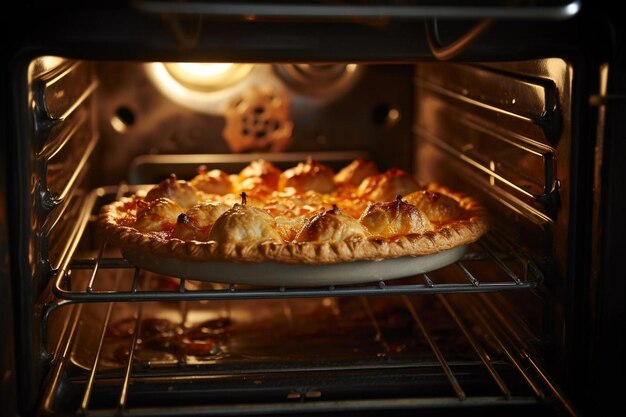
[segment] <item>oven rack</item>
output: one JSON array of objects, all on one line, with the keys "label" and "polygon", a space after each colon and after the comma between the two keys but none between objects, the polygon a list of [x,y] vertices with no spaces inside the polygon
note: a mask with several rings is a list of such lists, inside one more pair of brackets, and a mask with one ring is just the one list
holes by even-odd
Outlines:
[{"label": "oven rack", "polygon": [[[109,187],[95,189],[85,201],[75,229],[66,245],[60,268],[55,272],[53,292],[61,300],[50,305],[48,310],[69,303],[138,301],[164,301],[293,298],[353,296],[372,296],[449,293],[470,293],[533,289],[543,281],[543,274],[531,259],[499,233],[492,231],[471,246],[468,252],[458,261],[442,270],[447,272],[445,282],[439,282],[435,272],[423,274],[408,279],[381,281],[366,285],[332,286],[316,288],[258,287],[218,284],[208,288],[194,289],[183,276],[170,278],[177,280],[176,289],[164,290],[139,289],[140,275],[144,272],[124,258],[107,256],[107,241],[103,242],[97,250],[97,256],[86,258],[76,257],[75,253],[88,225],[97,222],[97,211],[105,197],[117,196],[128,190],[124,188]],[[100,279],[101,271],[112,269],[117,271],[132,270],[132,277],[124,290]],[[78,271],[89,271],[90,277],[86,285],[76,285],[71,275]],[[489,279],[483,279],[481,272],[489,269]]]},{"label": "oven rack", "polygon": [[[84,317],[88,304],[75,304],[65,320],[64,335],[57,344],[51,382],[45,395],[42,407],[47,414],[56,414],[55,406],[76,404],[73,415],[126,415],[149,416],[168,415],[172,410],[164,406],[131,405],[142,402],[137,398],[158,394],[165,388],[177,391],[182,398],[205,397],[201,404],[185,405],[177,400],[173,402],[179,415],[224,415],[235,409],[242,414],[281,414],[289,412],[318,412],[410,409],[534,405],[553,402],[571,416],[576,416],[576,412],[533,353],[533,348],[525,342],[525,331],[512,322],[493,298],[483,293],[470,295],[472,299],[454,300],[450,294],[436,294],[435,309],[448,316],[458,337],[463,339],[475,356],[474,360],[457,361],[447,359],[437,331],[427,319],[416,297],[403,295],[397,300],[409,313],[417,332],[415,336],[424,340],[432,357],[428,362],[397,362],[388,347],[383,327],[373,310],[367,297],[362,297],[362,307],[367,313],[377,342],[385,348],[387,360],[341,366],[305,364],[296,367],[275,369],[264,366],[249,366],[244,369],[220,369],[190,366],[175,357],[164,367],[136,359],[137,347],[142,338],[143,303],[136,304],[130,326],[134,329],[127,341],[126,362],[113,372],[99,371],[106,334],[111,331],[112,314],[116,309],[116,302],[108,303],[99,321],[95,323]],[[417,389],[411,397],[344,399],[328,400],[323,387],[313,388],[308,383],[300,385],[316,372],[329,372],[336,376],[363,370],[383,374],[390,371],[401,373],[414,371],[426,373],[432,384],[438,378],[447,389],[440,396],[424,395]],[[297,383],[276,388],[285,395],[282,401],[270,403],[252,402],[224,403],[205,399],[212,387],[201,384],[213,380],[229,380],[262,379],[272,374],[279,374]],[[79,348],[77,334],[89,325],[98,343],[88,368],[79,376],[68,378],[68,369],[72,364],[72,352]],[[480,384],[474,378],[483,374]]]}]

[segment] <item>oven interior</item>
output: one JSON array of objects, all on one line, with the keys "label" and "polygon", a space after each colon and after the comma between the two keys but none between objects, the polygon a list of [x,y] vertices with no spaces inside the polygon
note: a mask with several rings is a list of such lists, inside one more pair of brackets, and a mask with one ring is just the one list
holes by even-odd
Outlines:
[{"label": "oven interior", "polygon": [[[23,402],[49,415],[91,414],[180,415],[264,414],[428,409],[432,412],[459,408],[467,412],[576,413],[566,396],[572,355],[567,342],[576,335],[567,318],[572,280],[568,265],[573,220],[570,212],[575,142],[571,133],[573,66],[561,58],[503,62],[388,64],[339,62],[179,63],[80,60],[43,55],[30,61],[26,77],[29,111],[25,112],[23,137],[29,137],[32,173],[29,247],[38,258],[24,267],[32,271],[30,280],[21,284],[34,314],[24,318],[20,362],[32,364],[22,372]],[[372,159],[380,168],[399,167],[413,172],[420,181],[440,183],[475,196],[489,210],[490,234],[472,245],[461,260],[440,270],[410,278],[362,285],[301,288],[227,285],[162,276],[133,267],[97,230],[99,207],[175,173],[182,179],[191,179],[200,165],[236,173],[251,161],[262,157],[285,169],[310,156],[338,170],[358,156]]]}]

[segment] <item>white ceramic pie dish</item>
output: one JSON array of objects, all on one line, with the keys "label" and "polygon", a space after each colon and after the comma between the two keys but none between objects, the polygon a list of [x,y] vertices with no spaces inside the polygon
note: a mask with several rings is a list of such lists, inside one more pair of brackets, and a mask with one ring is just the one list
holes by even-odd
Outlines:
[{"label": "white ceramic pie dish", "polygon": [[123,255],[136,266],[161,274],[184,278],[218,283],[289,287],[323,286],[367,283],[407,277],[429,272],[454,263],[464,255],[468,245],[461,245],[435,254],[412,257],[411,256],[373,261],[356,261],[322,265],[286,264],[274,262],[242,263],[215,261],[198,262],[160,256],[152,254],[147,255],[127,249],[123,249]]}]

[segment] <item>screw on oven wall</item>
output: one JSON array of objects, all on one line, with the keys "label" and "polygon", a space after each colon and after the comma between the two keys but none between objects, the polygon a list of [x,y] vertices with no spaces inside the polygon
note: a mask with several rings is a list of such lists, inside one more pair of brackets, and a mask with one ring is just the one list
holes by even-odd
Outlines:
[{"label": "screw on oven wall", "polygon": [[119,133],[124,133],[134,124],[136,119],[133,111],[129,108],[125,106],[119,106],[116,110],[110,121],[113,129]]},{"label": "screw on oven wall", "polygon": [[381,103],[374,108],[372,112],[372,118],[374,122],[378,125],[388,127],[393,127],[398,123],[401,118],[401,114],[398,108],[387,103]]}]

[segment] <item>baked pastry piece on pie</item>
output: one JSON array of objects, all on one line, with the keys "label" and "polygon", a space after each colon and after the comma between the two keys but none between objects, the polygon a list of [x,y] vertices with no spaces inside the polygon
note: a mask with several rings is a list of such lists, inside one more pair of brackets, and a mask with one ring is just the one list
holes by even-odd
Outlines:
[{"label": "baked pastry piece on pie", "polygon": [[270,162],[263,159],[259,159],[254,161],[253,161],[239,173],[239,178],[241,182],[249,178],[260,178],[266,185],[275,189],[282,171],[279,169]]},{"label": "baked pastry piece on pie", "polygon": [[242,193],[242,204],[238,203],[218,217],[210,232],[209,238],[217,243],[250,242],[262,242],[271,241],[280,242],[282,240],[276,228],[276,221],[265,211],[247,204],[245,193]]},{"label": "baked pastry piece on pie", "polygon": [[200,173],[189,182],[198,190],[208,194],[224,195],[232,192],[232,183],[229,175],[224,171],[217,169],[207,171],[205,167],[199,169]]},{"label": "baked pastry piece on pie", "polygon": [[388,202],[379,202],[369,205],[361,216],[360,221],[369,231],[372,235],[385,238],[402,235],[415,234],[421,234],[435,230],[426,214],[417,207],[402,200],[402,198],[399,194],[394,201]]},{"label": "baked pastry piece on pie", "polygon": [[309,191],[315,191],[321,193],[331,193],[335,187],[334,176],[332,169],[310,158],[307,161],[285,171],[281,174],[279,182],[279,189],[284,190],[287,188],[293,188],[296,192],[301,193]]},{"label": "baked pastry piece on pie", "polygon": [[367,231],[361,223],[356,219],[340,212],[339,208],[334,204],[332,209],[317,214],[313,216],[305,223],[300,231],[295,235],[295,242],[330,242],[345,241],[351,239],[361,239],[367,237]]},{"label": "baked pastry piece on pie", "polygon": [[176,219],[176,224],[172,232],[172,238],[176,238],[187,241],[195,240],[198,241],[206,241],[210,240],[209,236],[212,228],[217,219],[231,207],[223,203],[209,201],[198,204],[185,212],[181,212]]},{"label": "baked pastry piece on pie", "polygon": [[180,205],[168,198],[162,197],[152,200],[147,200],[147,203],[141,204],[137,209],[137,215],[134,227],[141,232],[166,232],[174,229],[178,216],[185,211]]},{"label": "baked pastry piece on pie", "polygon": [[436,191],[421,190],[410,194],[404,197],[404,200],[412,204],[424,212],[429,219],[433,222],[439,223],[448,221],[459,217],[460,213],[460,207],[457,201],[446,195]]},{"label": "baked pastry piece on pie", "polygon": [[175,202],[185,208],[189,208],[196,204],[199,198],[198,191],[191,183],[182,180],[178,180],[175,174],[171,174],[171,176],[152,188],[145,196],[144,201],[148,202],[162,198],[167,198]]},{"label": "baked pastry piece on pie", "polygon": [[405,195],[418,190],[421,188],[418,182],[409,174],[405,171],[400,169],[390,169],[384,173],[371,176],[364,179],[360,184],[357,191],[357,195],[368,199],[372,201],[393,201],[397,195]]},{"label": "baked pastry piece on pie", "polygon": [[204,171],[189,183],[177,179],[174,175],[153,187],[144,197],[139,193],[102,207],[99,221],[110,241],[121,246],[123,252],[148,257],[173,258],[190,262],[226,261],[231,262],[260,262],[267,261],[298,264],[322,264],[428,255],[473,242],[486,232],[487,224],[483,210],[472,198],[435,184],[422,186],[406,171],[395,169],[380,174],[372,163],[358,159],[335,175],[331,168],[311,159],[283,172],[267,161],[254,161],[237,175],[230,175],[217,171]]},{"label": "baked pastry piece on pie", "polygon": [[268,194],[277,188],[279,180],[282,171],[268,161],[261,159],[252,162],[241,171],[238,176],[239,184],[239,190],[247,192],[248,194],[252,193],[257,194]]},{"label": "baked pastry piece on pie", "polygon": [[379,173],[375,163],[359,158],[340,170],[334,177],[334,181],[338,184],[346,184],[358,187],[365,178],[375,175]]}]

